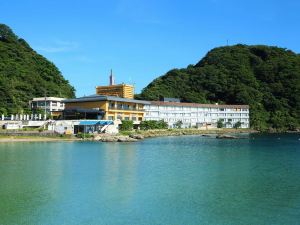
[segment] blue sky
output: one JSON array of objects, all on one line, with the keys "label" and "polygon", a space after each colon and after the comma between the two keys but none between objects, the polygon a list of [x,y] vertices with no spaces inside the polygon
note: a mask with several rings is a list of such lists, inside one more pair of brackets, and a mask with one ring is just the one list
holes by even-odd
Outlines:
[{"label": "blue sky", "polygon": [[155,78],[162,75],[171,69],[185,67],[190,64],[195,64],[212,48],[225,45],[228,39],[229,45],[240,43],[247,44],[259,44],[274,45],[287,48],[300,54],[300,31],[299,27],[300,17],[300,0],[287,0],[283,1],[259,0],[246,1],[230,0],[225,1],[217,0],[196,1],[188,0],[183,1],[171,0],[112,0],[108,1],[94,0],[51,0],[46,1],[38,0],[0,1],[0,23],[4,23],[11,27],[18,36],[23,38],[38,52],[53,62],[76,89],[76,96],[94,94],[96,85],[103,85],[108,84],[108,78],[111,67],[113,69],[117,83],[130,83],[135,84],[137,93]]}]

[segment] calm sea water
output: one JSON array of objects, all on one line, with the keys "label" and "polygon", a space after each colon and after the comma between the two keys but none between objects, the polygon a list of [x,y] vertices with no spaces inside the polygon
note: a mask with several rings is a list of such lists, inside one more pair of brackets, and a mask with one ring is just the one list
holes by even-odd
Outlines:
[{"label": "calm sea water", "polygon": [[248,139],[228,140],[219,140],[214,138],[194,136],[170,137],[148,139],[137,143],[97,143],[93,142],[55,143],[0,143],[0,224],[58,224],[131,224],[252,224],[300,224],[300,136],[295,134],[285,135],[274,134],[272,135],[251,135]]}]

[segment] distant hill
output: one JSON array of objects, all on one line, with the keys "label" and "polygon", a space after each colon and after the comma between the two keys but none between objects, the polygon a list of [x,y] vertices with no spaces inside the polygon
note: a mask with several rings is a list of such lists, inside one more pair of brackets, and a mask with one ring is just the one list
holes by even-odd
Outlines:
[{"label": "distant hill", "polygon": [[168,97],[175,97],[187,102],[208,103],[246,104],[250,104],[250,121],[253,128],[264,130],[269,129],[284,130],[288,129],[292,130],[299,128],[300,120],[300,55],[286,49],[282,48],[258,45],[256,46],[236,45],[216,48],[207,53],[208,54],[195,65],[191,65],[183,69],[175,69],[171,70],[164,75],[154,80],[146,87],[142,91],[137,97],[150,100],[158,100],[160,95]]},{"label": "distant hill", "polygon": [[25,40],[17,37],[9,27],[3,24],[0,24],[0,114],[13,113],[20,113],[24,111],[28,111],[28,101],[34,97],[50,96],[65,97],[74,97],[74,93],[75,89],[71,86],[67,80],[65,80],[61,73],[54,64],[34,51]]}]

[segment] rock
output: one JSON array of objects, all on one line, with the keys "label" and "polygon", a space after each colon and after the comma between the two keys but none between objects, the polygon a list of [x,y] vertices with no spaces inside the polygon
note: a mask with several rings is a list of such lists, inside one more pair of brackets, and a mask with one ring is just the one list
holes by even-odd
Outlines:
[{"label": "rock", "polygon": [[101,139],[102,142],[115,142],[119,140],[114,136],[103,136]]},{"label": "rock", "polygon": [[229,135],[220,135],[222,134],[218,135],[215,137],[218,139],[240,139],[238,137]]},{"label": "rock", "polygon": [[93,140],[97,141],[101,141],[102,139],[102,137],[98,135],[99,136],[94,136],[94,139]]},{"label": "rock", "polygon": [[140,134],[130,134],[129,137],[135,139],[144,139],[144,136]]},{"label": "rock", "polygon": [[119,136],[117,140],[119,142],[134,142],[138,140],[133,138],[132,138],[128,136]]}]

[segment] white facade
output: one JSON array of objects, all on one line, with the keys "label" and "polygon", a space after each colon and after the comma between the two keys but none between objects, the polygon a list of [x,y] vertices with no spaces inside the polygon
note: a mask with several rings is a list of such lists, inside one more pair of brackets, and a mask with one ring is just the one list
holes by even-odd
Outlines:
[{"label": "white facade", "polygon": [[193,126],[202,127],[217,127],[217,121],[222,120],[225,128],[232,128],[236,122],[241,122],[241,128],[249,128],[249,105],[224,105],[202,104],[187,103],[165,102],[151,102],[151,105],[144,105],[145,113],[145,120],[163,120],[168,123],[169,127],[174,127],[175,122],[182,121],[182,127],[195,127]]},{"label": "white facade", "polygon": [[65,106],[65,104],[61,101],[65,100],[65,98],[51,97],[41,97],[37,98],[34,98],[30,101],[30,105],[32,110],[37,109],[45,110],[46,107],[46,112],[49,113],[56,111],[60,111],[64,110]]}]

